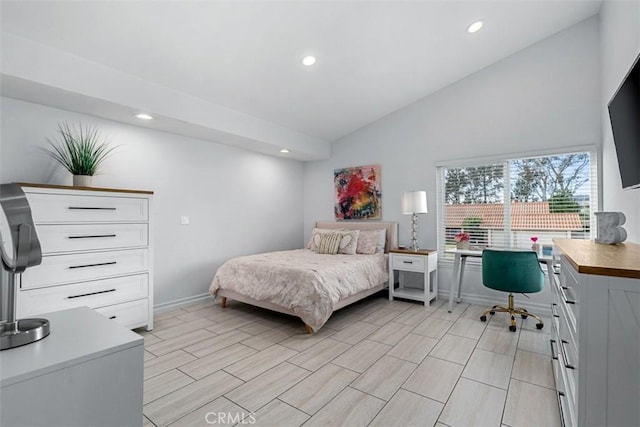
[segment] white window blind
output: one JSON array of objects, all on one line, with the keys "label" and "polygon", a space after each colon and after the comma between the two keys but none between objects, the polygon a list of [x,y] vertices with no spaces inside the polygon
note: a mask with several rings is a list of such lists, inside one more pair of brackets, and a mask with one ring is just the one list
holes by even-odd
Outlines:
[{"label": "white window blind", "polygon": [[440,178],[439,213],[439,248],[441,255],[446,257],[445,250],[456,247],[455,235],[459,233],[468,233],[470,248],[501,247],[528,248],[533,244],[532,238],[537,238],[538,245],[551,245],[553,237],[563,237],[589,239],[595,226],[594,212],[598,206],[597,193],[597,167],[595,151],[581,151],[579,152],[495,160],[481,164],[470,164],[439,167]]}]

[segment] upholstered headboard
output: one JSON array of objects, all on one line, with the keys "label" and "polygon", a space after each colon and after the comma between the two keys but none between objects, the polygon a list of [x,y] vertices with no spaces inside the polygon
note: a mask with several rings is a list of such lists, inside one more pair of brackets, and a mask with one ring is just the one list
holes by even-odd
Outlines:
[{"label": "upholstered headboard", "polygon": [[386,236],[385,253],[388,253],[389,249],[398,246],[398,222],[392,222],[378,221],[374,222],[354,221],[342,221],[338,222],[334,221],[319,221],[315,223],[315,228],[336,229],[374,230],[386,229]]}]

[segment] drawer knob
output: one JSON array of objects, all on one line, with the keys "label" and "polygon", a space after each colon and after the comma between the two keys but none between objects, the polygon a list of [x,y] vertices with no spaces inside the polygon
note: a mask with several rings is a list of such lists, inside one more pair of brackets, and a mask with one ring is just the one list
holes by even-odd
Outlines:
[{"label": "drawer knob", "polygon": [[110,320],[115,319],[118,317],[114,315],[109,317]]},{"label": "drawer knob", "polygon": [[71,266],[67,267],[70,269],[86,268],[91,267],[103,266],[110,265],[114,265],[118,263],[115,261],[111,261],[113,262],[108,262],[92,264],[83,265]]},{"label": "drawer knob", "polygon": [[84,294],[69,296],[68,295],[67,299],[71,299],[83,297],[100,294],[112,292],[114,292],[117,290],[115,289],[110,289],[108,290],[100,291]]}]

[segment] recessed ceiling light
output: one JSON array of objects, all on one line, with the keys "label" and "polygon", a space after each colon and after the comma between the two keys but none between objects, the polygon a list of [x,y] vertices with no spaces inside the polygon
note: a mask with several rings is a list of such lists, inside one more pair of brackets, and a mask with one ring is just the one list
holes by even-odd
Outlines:
[{"label": "recessed ceiling light", "polygon": [[306,56],[302,59],[302,63],[306,66],[310,66],[316,63],[316,58],[313,56]]},{"label": "recessed ceiling light", "polygon": [[290,150],[286,149],[282,149],[281,148],[280,153],[286,153],[284,154],[289,153],[290,153]]},{"label": "recessed ceiling light", "polygon": [[480,30],[483,26],[483,21],[479,21],[481,20],[474,22],[467,27],[467,32],[470,33],[474,33]]},{"label": "recessed ceiling light", "polygon": [[141,114],[136,114],[136,117],[140,119],[147,120],[151,120],[154,118],[150,115],[145,113],[139,113]]}]

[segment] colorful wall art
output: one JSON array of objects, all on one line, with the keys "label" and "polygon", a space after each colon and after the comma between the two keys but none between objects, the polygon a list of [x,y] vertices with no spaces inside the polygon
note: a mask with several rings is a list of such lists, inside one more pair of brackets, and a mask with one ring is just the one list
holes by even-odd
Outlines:
[{"label": "colorful wall art", "polygon": [[381,169],[380,165],[368,165],[334,170],[334,183],[336,190],[336,197],[334,209],[336,220],[363,219],[381,219]]}]

